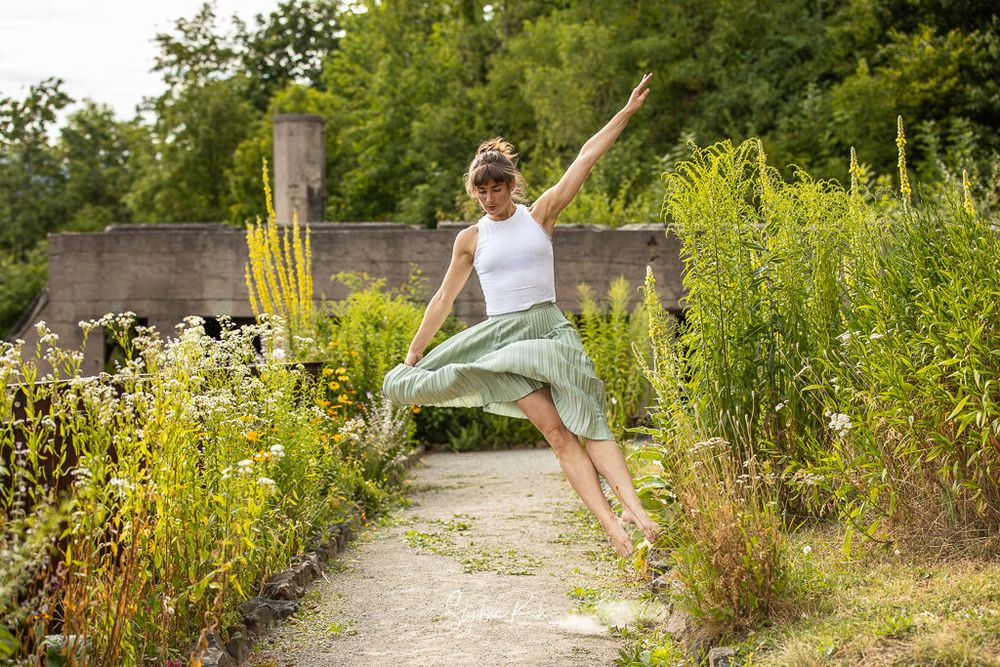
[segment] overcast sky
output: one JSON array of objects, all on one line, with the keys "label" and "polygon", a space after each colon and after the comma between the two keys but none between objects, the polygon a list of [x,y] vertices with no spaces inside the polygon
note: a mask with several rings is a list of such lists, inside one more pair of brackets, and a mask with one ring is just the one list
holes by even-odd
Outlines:
[{"label": "overcast sky", "polygon": [[[153,39],[158,32],[170,32],[176,18],[192,18],[204,2],[199,0],[0,0],[0,97],[24,98],[29,86],[49,77],[58,77],[64,80],[63,90],[75,99],[88,98],[111,106],[120,120],[133,117],[136,106],[144,96],[155,96],[164,90],[159,75],[150,72],[157,51]],[[276,8],[279,0],[216,0],[216,14],[219,19],[227,19],[235,13],[251,27],[255,14],[268,14]],[[226,20],[221,24],[227,28],[230,23]]]}]

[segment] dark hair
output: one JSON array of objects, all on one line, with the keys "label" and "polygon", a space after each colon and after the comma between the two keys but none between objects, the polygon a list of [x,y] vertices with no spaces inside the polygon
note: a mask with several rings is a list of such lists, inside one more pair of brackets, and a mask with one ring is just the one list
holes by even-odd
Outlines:
[{"label": "dark hair", "polygon": [[514,151],[513,146],[501,137],[495,137],[481,143],[464,177],[465,188],[470,197],[476,197],[476,189],[491,182],[506,183],[511,187],[513,198],[517,201],[522,201],[525,196],[525,185],[524,180],[515,163],[517,155]]}]

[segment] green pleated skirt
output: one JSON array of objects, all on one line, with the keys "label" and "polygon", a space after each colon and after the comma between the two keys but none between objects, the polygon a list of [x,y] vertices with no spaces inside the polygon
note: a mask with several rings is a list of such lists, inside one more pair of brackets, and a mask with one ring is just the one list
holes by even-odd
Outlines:
[{"label": "green pleated skirt", "polygon": [[604,414],[604,384],[595,374],[593,363],[584,350],[579,334],[554,303],[544,302],[521,311],[495,315],[450,337],[431,350],[413,366],[399,364],[386,374],[383,381],[383,392],[392,402],[403,405],[427,405],[451,407],[482,407],[487,412],[519,418],[527,418],[515,401],[548,384],[556,410],[569,431],[584,438],[610,441],[613,437]]}]

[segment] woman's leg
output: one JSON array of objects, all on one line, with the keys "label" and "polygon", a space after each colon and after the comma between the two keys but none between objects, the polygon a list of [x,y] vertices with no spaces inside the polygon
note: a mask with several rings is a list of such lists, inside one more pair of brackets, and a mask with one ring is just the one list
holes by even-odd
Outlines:
[{"label": "woman's leg", "polygon": [[622,519],[640,529],[650,543],[654,542],[661,530],[657,523],[651,519],[642,506],[634,487],[633,481],[620,448],[614,440],[593,440],[585,438],[587,453],[595,468],[605,479],[621,502],[623,507]]},{"label": "woman's leg", "polygon": [[549,388],[545,386],[517,401],[518,405],[533,424],[538,428],[552,448],[568,481],[606,531],[619,556],[628,556],[633,548],[631,540],[620,521],[611,508],[601,489],[594,465],[575,435],[566,429],[555,408]]}]

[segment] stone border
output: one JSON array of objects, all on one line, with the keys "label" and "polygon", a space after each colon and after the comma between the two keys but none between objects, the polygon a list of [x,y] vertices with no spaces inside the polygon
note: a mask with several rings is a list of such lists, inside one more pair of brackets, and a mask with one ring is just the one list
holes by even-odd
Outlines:
[{"label": "stone border", "polygon": [[[264,634],[270,625],[295,613],[299,608],[298,599],[303,596],[309,584],[322,573],[322,566],[343,550],[362,523],[361,511],[356,508],[348,518],[331,526],[301,555],[294,557],[290,566],[271,575],[264,584],[261,596],[251,598],[238,605],[241,622],[228,627],[224,634],[226,641],[216,632],[203,632],[189,653],[195,658],[200,653],[202,667],[235,667],[246,661],[252,654],[253,641]],[[401,460],[403,467],[409,470],[428,449],[421,443]]]}]

